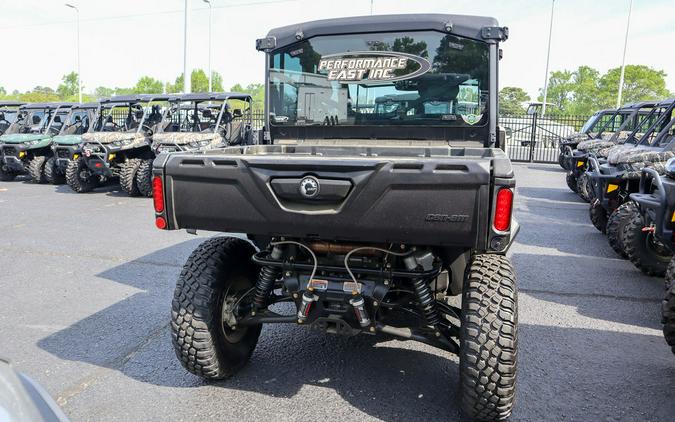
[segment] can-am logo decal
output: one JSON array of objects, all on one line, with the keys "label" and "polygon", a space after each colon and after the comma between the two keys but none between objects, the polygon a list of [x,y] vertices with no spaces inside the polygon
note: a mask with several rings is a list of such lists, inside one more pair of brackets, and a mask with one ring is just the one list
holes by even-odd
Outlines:
[{"label": "can-am logo decal", "polygon": [[327,79],[346,83],[355,82],[367,84],[396,81],[415,78],[429,71],[431,67],[429,61],[422,57],[406,53],[392,52],[357,52],[341,53],[322,56],[319,62],[318,71],[327,73]]}]

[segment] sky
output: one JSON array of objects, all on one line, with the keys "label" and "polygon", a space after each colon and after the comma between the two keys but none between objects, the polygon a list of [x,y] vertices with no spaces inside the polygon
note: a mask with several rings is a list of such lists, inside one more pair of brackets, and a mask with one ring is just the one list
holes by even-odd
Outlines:
[{"label": "sky", "polygon": [[[147,75],[165,81],[173,81],[183,68],[183,0],[5,0],[0,0],[0,38],[2,42],[3,58],[0,62],[0,85],[10,92],[16,89],[26,91],[38,85],[56,87],[63,75],[76,68],[76,38],[75,11],[63,5],[69,1],[80,9],[81,73],[86,93],[98,86],[117,87],[132,87],[140,76]],[[222,74],[226,89],[237,83],[245,84],[264,81],[263,54],[254,50],[255,39],[263,37],[270,28],[306,21],[333,17],[367,15],[371,12],[371,0],[212,0],[212,69]],[[443,13],[493,16],[510,29],[510,39],[501,45],[504,53],[500,71],[500,86],[523,87],[534,99],[544,83],[551,0],[373,0],[373,14],[412,13]],[[588,65],[601,71],[620,66],[628,11],[629,0],[556,0],[549,70],[575,69],[580,65]],[[667,88],[675,93],[675,55],[672,50],[672,42],[675,38],[675,0],[634,0],[626,63],[647,65],[667,72]],[[192,68],[208,68],[208,5],[201,0],[190,0],[189,49],[188,60]]]}]

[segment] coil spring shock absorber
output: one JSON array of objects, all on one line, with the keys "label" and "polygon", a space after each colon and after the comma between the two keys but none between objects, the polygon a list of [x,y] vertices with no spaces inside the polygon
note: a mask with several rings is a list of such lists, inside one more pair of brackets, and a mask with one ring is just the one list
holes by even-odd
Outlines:
[{"label": "coil spring shock absorber", "polygon": [[[256,309],[264,309],[267,305],[267,299],[269,295],[274,287],[274,284],[281,274],[281,268],[270,266],[263,266],[260,271],[258,279],[255,286],[254,303]],[[271,258],[276,260],[280,259],[282,255],[282,249],[278,246],[274,246],[270,254]]]},{"label": "coil spring shock absorber", "polygon": [[[425,278],[414,278],[412,280],[414,291],[428,325],[435,327],[440,323],[440,316],[435,306],[435,301],[431,290]],[[420,252],[404,258],[404,263],[409,271],[413,271],[421,266],[425,270],[432,269],[434,256],[428,252]]]}]

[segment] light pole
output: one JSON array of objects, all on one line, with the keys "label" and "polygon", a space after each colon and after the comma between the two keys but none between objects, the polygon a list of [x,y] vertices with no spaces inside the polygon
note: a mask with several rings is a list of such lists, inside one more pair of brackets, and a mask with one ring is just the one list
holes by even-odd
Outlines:
[{"label": "light pole", "polygon": [[549,68],[550,56],[552,33],[554,13],[555,0],[552,0],[551,13],[550,25],[549,30],[548,47],[547,51],[546,70],[545,82],[544,89],[542,111],[542,117],[545,115],[546,111],[547,95],[549,75]]},{"label": "light pole", "polygon": [[82,89],[80,69],[80,42],[79,19],[79,9],[74,5],[67,3],[64,5],[76,11],[76,32],[77,36],[76,47],[76,53],[77,61],[76,65],[77,69],[78,87],[78,92],[79,102],[82,103]]},{"label": "light pole", "polygon": [[190,4],[190,0],[185,0],[184,17],[184,61],[183,78],[184,76],[183,91],[185,93],[191,93],[191,76],[188,72],[188,29],[189,18]]},{"label": "light pole", "polygon": [[208,40],[208,92],[212,92],[212,81],[211,60],[211,41],[212,33],[211,29],[212,25],[211,26],[212,20],[212,5],[210,0],[203,0],[203,2],[207,3],[209,7],[209,18],[208,33],[209,31]]},{"label": "light pole", "polygon": [[627,22],[624,46],[621,69],[617,101],[617,110],[621,106],[623,86],[624,82],[625,70],[625,61],[627,48],[627,44],[629,35],[630,22],[632,7],[633,0],[630,0],[629,7]]},{"label": "light pole", "polygon": [[370,3],[370,15],[373,15],[373,6],[374,0],[371,0]]}]

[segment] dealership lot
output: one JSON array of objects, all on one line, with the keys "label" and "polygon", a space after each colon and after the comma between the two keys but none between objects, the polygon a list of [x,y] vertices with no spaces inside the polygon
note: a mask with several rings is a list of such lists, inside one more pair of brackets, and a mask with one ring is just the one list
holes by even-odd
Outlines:
[{"label": "dealership lot", "polygon": [[[16,367],[44,385],[73,420],[195,420],[206,417],[227,420],[458,420],[456,356],[415,342],[378,341],[368,336],[347,339],[319,334],[293,326],[267,326],[249,365],[234,378],[211,386],[184,371],[173,354],[168,326],[170,304],[174,282],[186,257],[205,236],[155,230],[150,199],[130,198],[112,187],[87,195],[74,194],[67,186],[35,185],[20,181],[0,184],[0,308],[0,355],[13,361]],[[513,420],[668,420],[675,412],[675,358],[661,336],[659,306],[663,291],[662,279],[643,276],[629,262],[619,259],[607,244],[606,238],[592,227],[588,218],[588,205],[567,189],[558,165],[515,165],[518,184],[516,216],[522,227],[512,252],[520,286],[519,307],[520,336],[518,400]]]}]

